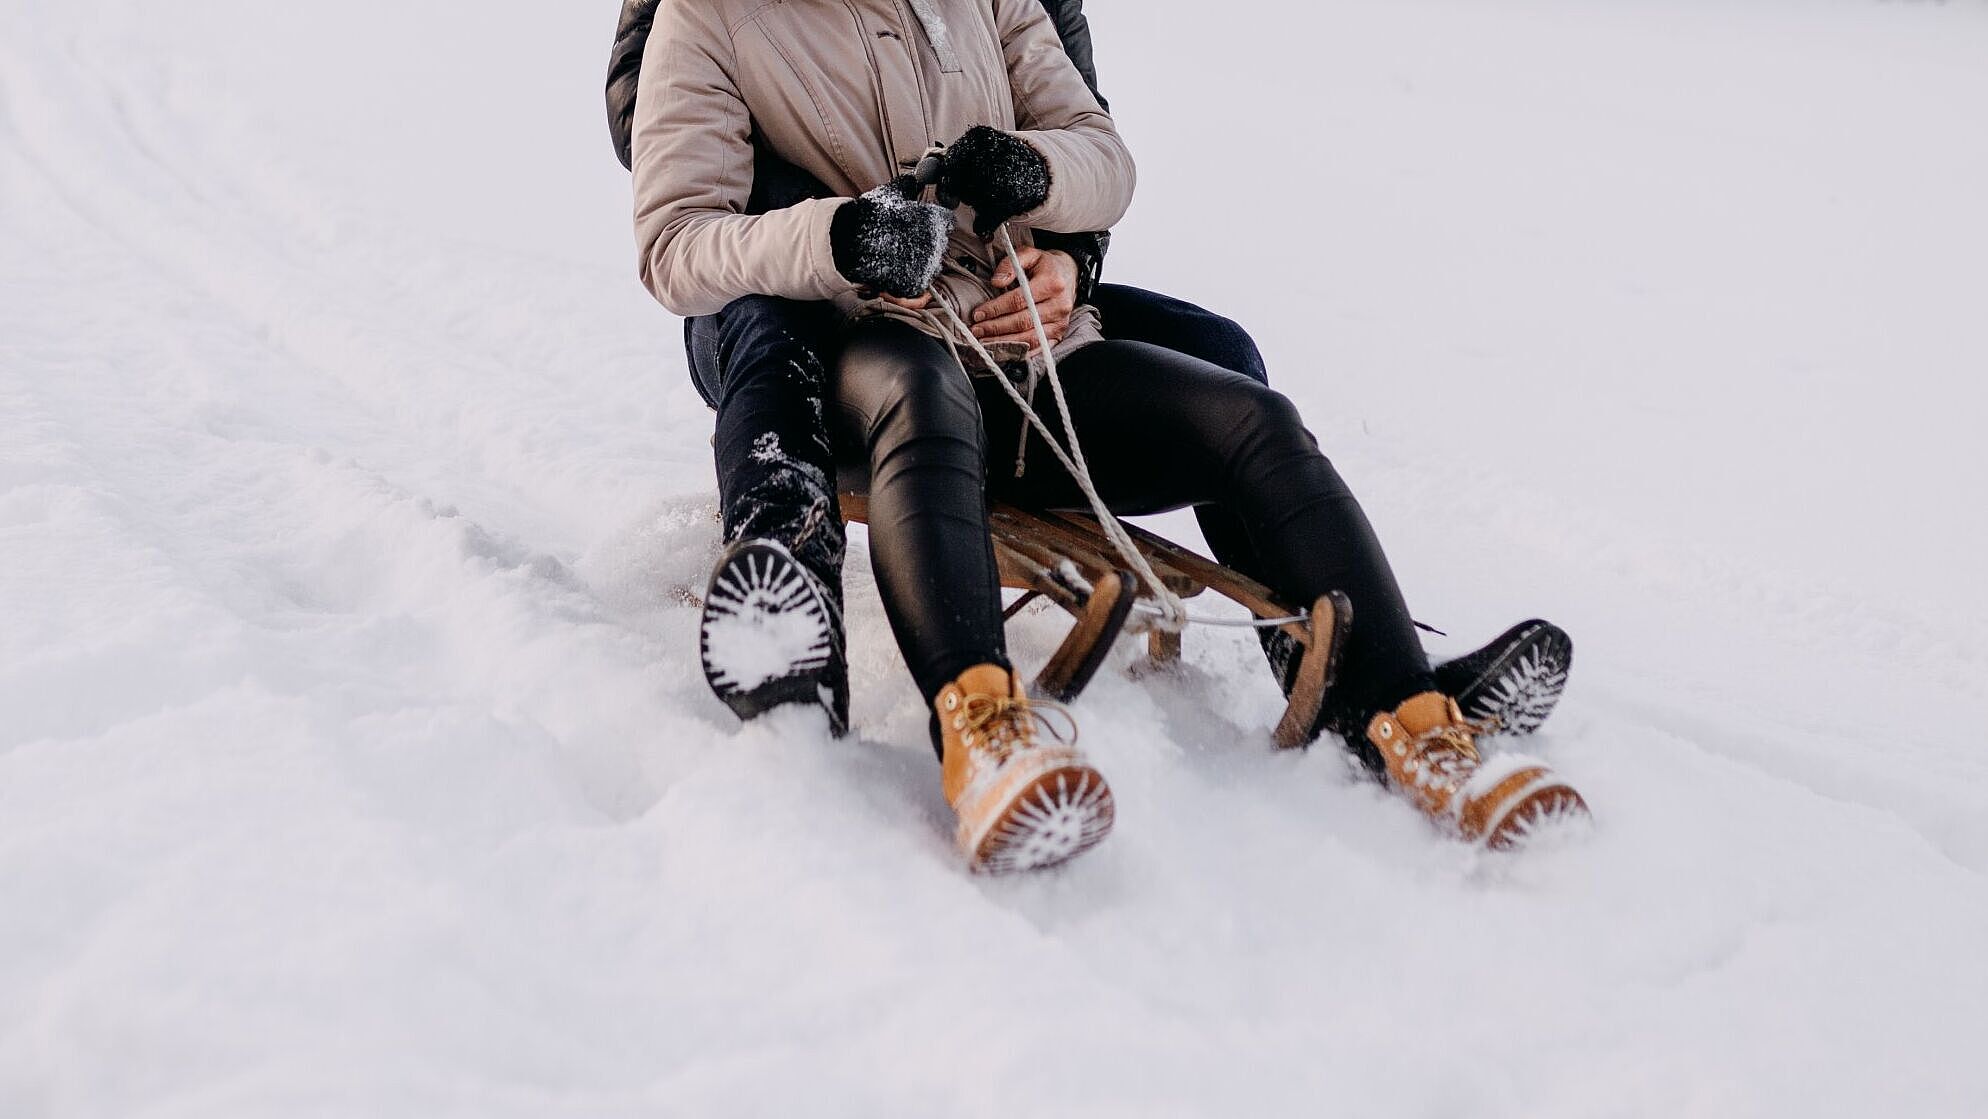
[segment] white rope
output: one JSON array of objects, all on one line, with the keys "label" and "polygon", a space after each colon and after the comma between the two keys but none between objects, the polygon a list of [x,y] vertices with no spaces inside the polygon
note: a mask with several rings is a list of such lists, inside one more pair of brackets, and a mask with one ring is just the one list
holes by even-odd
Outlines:
[{"label": "white rope", "polygon": [[[1298,614],[1275,618],[1222,618],[1186,612],[1184,621],[1192,625],[1228,628],[1261,629],[1279,628],[1292,624],[1304,624],[1309,622],[1309,614]],[[1135,602],[1134,611],[1157,618],[1164,617],[1158,608]]]},{"label": "white rope", "polygon": [[1154,617],[1167,632],[1178,632],[1188,624],[1230,628],[1266,629],[1309,622],[1308,613],[1272,618],[1229,619],[1189,613],[1181,599],[1165,586],[1119,521],[1096,492],[1076,436],[1041,316],[1020,259],[1004,226],[1001,237],[1013,265],[1044,355],[1044,376],[1050,380],[1072,450],[1068,455],[1028,400],[1011,382],[997,361],[960,318],[948,300],[934,289],[933,300],[945,313],[957,337],[964,338],[1028,421],[1039,433],[1085,495],[1105,535],[1160,606],[1135,603],[1134,611]]},{"label": "white rope", "polygon": [[1165,631],[1179,632],[1190,620],[1181,599],[1168,589],[1097,492],[1073,424],[1049,338],[1025,269],[1005,225],[999,235],[1025,300],[1039,344],[1044,376],[1051,386],[1068,443],[1066,449],[1026,398],[1010,381],[998,363],[945,299],[936,300],[956,331],[988,367],[1029,424],[1035,428],[1084,494],[1102,531],[1157,604],[1158,623]]}]

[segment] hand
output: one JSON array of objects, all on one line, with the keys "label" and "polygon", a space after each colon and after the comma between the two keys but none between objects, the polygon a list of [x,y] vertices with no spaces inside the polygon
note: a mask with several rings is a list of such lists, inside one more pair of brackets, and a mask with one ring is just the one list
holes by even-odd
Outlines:
[{"label": "hand", "polygon": [[[1045,251],[1032,246],[1017,249],[1042,318],[1044,329],[1052,345],[1064,339],[1069,328],[1079,277],[1078,265],[1070,255],[1059,251]],[[973,334],[985,343],[1023,341],[1034,351],[1040,347],[1024,294],[1016,282],[1013,262],[1003,259],[990,281],[996,289],[1011,289],[973,309],[971,327]]]},{"label": "hand", "polygon": [[852,284],[906,299],[915,299],[929,287],[939,271],[948,239],[957,221],[953,213],[943,207],[915,200],[917,186],[904,177],[842,204],[831,218],[829,237],[836,269]]},{"label": "hand", "polygon": [[1023,139],[981,124],[970,129],[944,151],[940,187],[942,201],[958,201],[974,207],[976,232],[984,237],[1009,220],[1042,206],[1048,199],[1050,172],[1046,159]]}]

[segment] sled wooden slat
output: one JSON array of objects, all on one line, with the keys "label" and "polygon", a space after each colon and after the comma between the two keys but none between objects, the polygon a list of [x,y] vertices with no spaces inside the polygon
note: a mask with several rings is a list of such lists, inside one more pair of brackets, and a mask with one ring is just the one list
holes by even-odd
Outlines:
[{"label": "sled wooden slat", "polygon": [[1046,585],[1041,581],[1048,577],[1040,563],[1026,555],[997,542],[995,552],[1001,582],[1004,587],[1023,588],[1035,595],[1047,597],[1061,605],[1068,606],[1060,587]]},{"label": "sled wooden slat", "polygon": [[[990,511],[990,530],[1002,586],[1045,597],[1073,616],[1072,628],[1033,681],[1031,692],[1064,703],[1075,699],[1094,676],[1131,614],[1137,596],[1129,592],[1131,578],[1112,569],[1094,549],[1050,546],[1032,528],[1033,517],[1002,505]],[[844,520],[867,524],[867,500],[863,494],[845,493],[838,496]],[[1073,570],[1065,575],[1065,563]]]},{"label": "sled wooden slat", "polygon": [[1076,623],[1037,676],[1033,687],[1036,693],[1059,702],[1069,702],[1075,699],[1088,684],[1109,653],[1112,644],[1130,614],[1135,598],[1127,589],[1130,580],[1119,573],[1111,572],[1096,580]]},{"label": "sled wooden slat", "polygon": [[990,526],[997,540],[1007,540],[1016,545],[1042,549],[1074,564],[1087,580],[1095,581],[1117,568],[1109,554],[1095,547],[1093,542],[1074,537],[1061,539],[1043,530],[1051,526],[1041,518],[1010,507],[996,506],[989,514]]},{"label": "sled wooden slat", "polygon": [[[1207,587],[1247,608],[1259,618],[1291,617],[1300,614],[1301,610],[1278,599],[1271,589],[1256,581],[1128,522],[1124,528],[1157,569],[1170,569],[1199,588]],[[1095,521],[1081,513],[1048,513],[1047,518],[1102,540],[1102,534]],[[1281,629],[1307,644],[1311,636],[1302,624],[1286,623]]]},{"label": "sled wooden slat", "polygon": [[[1012,581],[1004,577],[1004,586],[1022,589],[1042,589],[1039,585],[1045,580],[1055,588],[1042,590],[1067,608],[1073,608],[1069,599],[1082,597],[1085,593],[1082,584],[1066,585],[1066,576],[1061,569],[1065,557],[994,520],[990,525],[998,558],[1005,554],[1016,567],[1021,578]],[[1099,572],[1076,562],[1077,576],[1087,582]]]},{"label": "sled wooden slat", "polygon": [[[996,538],[994,546],[1004,588],[1023,590],[1049,599],[1074,617],[1081,618],[1086,608],[1090,590],[1088,586],[1070,582],[1056,567],[1056,557],[1019,546],[1015,542]],[[1009,620],[1004,611],[1004,621]]]},{"label": "sled wooden slat", "polygon": [[1040,591],[1030,590],[1004,608],[1003,613],[1003,624],[1010,621],[1028,606],[1042,596]]},{"label": "sled wooden slat", "polygon": [[1131,579],[1123,573],[1107,570],[1100,574],[1078,571],[1076,583],[1064,571],[1064,557],[1035,541],[1014,519],[996,515],[989,518],[996,554],[1004,572],[1003,586],[1026,588],[1028,592],[1050,598],[1074,617],[1073,627],[1033,681],[1032,692],[1063,703],[1074,700],[1094,676],[1130,615],[1136,598],[1127,591]]},{"label": "sled wooden slat", "polygon": [[[1104,536],[1094,520],[1085,515],[1047,512],[1040,514],[1020,514],[1035,522],[1030,526],[1061,546],[1079,549],[1094,555],[1116,557],[1116,550]],[[1198,596],[1210,583],[1208,579],[1196,577],[1171,560],[1168,552],[1192,555],[1150,533],[1139,530],[1133,537],[1162,581],[1172,593],[1183,598]],[[1219,573],[1227,571],[1210,561],[1202,561]],[[1105,567],[1116,567],[1116,561],[1099,559]],[[1165,545],[1164,549],[1153,547],[1155,543]],[[1130,531],[1135,526],[1125,525]]]}]

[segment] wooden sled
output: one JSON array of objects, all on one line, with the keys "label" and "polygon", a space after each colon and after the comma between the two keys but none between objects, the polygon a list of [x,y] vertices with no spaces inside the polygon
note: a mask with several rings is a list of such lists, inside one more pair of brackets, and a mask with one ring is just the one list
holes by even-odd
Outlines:
[{"label": "wooden sled", "polygon": [[[1182,651],[1182,634],[1164,629],[1154,604],[1089,514],[1028,510],[997,502],[990,507],[989,526],[1003,586],[1026,592],[1005,611],[1009,619],[1037,598],[1046,598],[1073,616],[1072,628],[1033,681],[1032,693],[1061,702],[1073,701],[1091,680],[1120,634],[1145,635],[1150,658],[1161,665],[1177,661]],[[1318,732],[1320,713],[1333,680],[1337,649],[1351,620],[1350,605],[1341,593],[1322,595],[1302,621],[1284,621],[1279,627],[1299,643],[1303,652],[1286,710],[1273,735],[1284,749],[1306,746]],[[1266,586],[1128,522],[1124,527],[1166,588],[1185,600],[1209,589],[1245,607],[1258,619],[1285,619],[1308,613],[1280,599]],[[844,521],[867,524],[867,495],[845,491],[839,498]]]}]

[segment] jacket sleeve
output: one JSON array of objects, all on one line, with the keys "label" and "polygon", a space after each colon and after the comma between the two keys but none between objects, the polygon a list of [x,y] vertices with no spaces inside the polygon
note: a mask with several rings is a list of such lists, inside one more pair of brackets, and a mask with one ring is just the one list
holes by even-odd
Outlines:
[{"label": "jacket sleeve", "polygon": [[735,299],[754,293],[811,301],[831,298],[854,287],[835,268],[829,238],[829,222],[842,199],[816,199],[753,217],[745,214],[755,178],[750,115],[732,76],[730,37],[710,5],[692,0],[662,0],[641,70],[633,134],[634,221],[642,282],[669,311],[686,316],[715,313]]},{"label": "jacket sleeve", "polygon": [[1050,169],[1050,192],[1043,206],[1014,220],[1032,228],[1071,232],[1109,229],[1122,217],[1131,200],[1136,177],[1133,161],[1112,123],[1067,55],[1048,14],[1038,0],[995,0],[995,17],[1010,78],[1019,136],[1043,155]]}]

